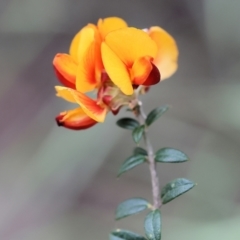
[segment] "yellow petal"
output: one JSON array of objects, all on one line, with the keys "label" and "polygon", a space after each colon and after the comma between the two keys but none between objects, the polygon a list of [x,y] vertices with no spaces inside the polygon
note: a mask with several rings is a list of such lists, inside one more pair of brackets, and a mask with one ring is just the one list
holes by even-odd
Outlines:
[{"label": "yellow petal", "polygon": [[102,57],[104,66],[107,73],[114,84],[119,87],[122,92],[127,95],[132,95],[133,93],[133,89],[129,73],[125,65],[124,64],[113,51],[109,48],[107,44],[103,42],[101,48]]},{"label": "yellow petal", "polygon": [[78,49],[78,60],[82,59],[92,43],[94,42],[95,36],[95,32],[93,28],[88,26],[87,26],[83,28],[80,33],[80,39]]},{"label": "yellow petal", "polygon": [[128,68],[131,68],[134,62],[138,59],[142,57],[147,56],[155,58],[157,53],[157,46],[155,42],[151,39],[147,33],[142,30],[134,28],[124,28],[109,33],[105,38],[105,42],[109,47],[124,63]]},{"label": "yellow petal", "polygon": [[[86,45],[89,46],[91,42],[91,39],[94,34],[95,31],[97,31],[96,26],[92,24],[88,24],[88,25],[81,29],[74,37],[70,45],[69,54],[76,60],[74,61],[78,61],[81,54],[86,48]],[[90,35],[89,33],[90,31]],[[90,29],[92,30],[89,30]]]},{"label": "yellow petal", "polygon": [[81,29],[74,37],[70,45],[70,47],[69,52],[71,56],[76,60],[74,61],[78,61],[78,51],[80,39],[81,31]]},{"label": "yellow petal", "polygon": [[108,17],[110,18],[100,19],[99,18],[98,24],[98,28],[102,37],[103,40],[107,34],[112,31],[126,27],[127,27],[127,23],[122,19],[117,17]]},{"label": "yellow petal", "polygon": [[151,61],[154,60],[150,57],[143,57],[141,58],[140,58],[135,61],[131,70],[132,76],[132,80],[134,84],[138,85],[142,85],[148,77],[152,69],[152,65]]},{"label": "yellow petal", "polygon": [[75,99],[69,90],[70,88],[65,87],[61,86],[55,86],[55,87],[57,94],[56,94],[57,96],[62,98],[69,102],[76,103],[76,100]]},{"label": "yellow petal", "polygon": [[159,68],[161,75],[161,80],[163,80],[170,77],[170,76],[174,74],[178,67],[177,60],[178,62],[178,49],[176,43],[174,39],[171,35],[161,28],[159,27],[151,27],[149,30],[149,35],[156,43],[158,48],[158,52],[156,57],[154,61],[154,64]]},{"label": "yellow petal", "polygon": [[79,59],[78,66],[76,82],[76,89],[81,92],[87,92],[93,90],[99,84],[101,76],[101,73],[103,69],[103,65],[100,52],[100,38],[95,28],[91,26],[88,26],[81,30],[81,36],[80,43],[78,51],[78,55]]}]

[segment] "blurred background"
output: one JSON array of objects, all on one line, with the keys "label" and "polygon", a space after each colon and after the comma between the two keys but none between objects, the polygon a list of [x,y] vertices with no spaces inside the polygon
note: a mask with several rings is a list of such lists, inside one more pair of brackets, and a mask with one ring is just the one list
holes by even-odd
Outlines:
[{"label": "blurred background", "polygon": [[118,203],[128,198],[140,196],[151,200],[151,187],[148,169],[145,165],[140,166],[119,179],[115,177],[120,165],[132,152],[134,145],[129,131],[115,127],[115,120],[128,114],[124,110],[116,117],[108,115],[106,123],[97,125],[86,131],[72,131],[57,127],[54,118],[59,112],[72,107],[60,99],[55,97],[54,85],[58,84],[52,68],[52,59],[57,52],[67,52],[72,38],[77,31],[89,22],[94,23],[100,18],[111,16],[123,17],[132,26],[143,28],[156,25],[161,26],[171,33],[177,41],[180,53],[179,60],[179,69],[173,77],[159,84],[143,97],[144,107],[148,113],[152,108],[168,103],[173,107],[149,131],[155,149],[168,146],[180,149],[189,155],[191,161],[183,164],[162,164],[157,167],[162,185],[177,177],[187,177],[199,184],[195,189],[166,205],[162,210],[163,220],[163,240],[185,240],[240,239],[240,80],[240,26],[239,22],[240,0],[234,0],[80,0],[0,0],[0,7],[0,130],[0,240],[49,240],[108,239],[109,232],[115,228],[123,228],[143,234],[143,220],[146,212],[118,222],[114,222],[114,211]]}]

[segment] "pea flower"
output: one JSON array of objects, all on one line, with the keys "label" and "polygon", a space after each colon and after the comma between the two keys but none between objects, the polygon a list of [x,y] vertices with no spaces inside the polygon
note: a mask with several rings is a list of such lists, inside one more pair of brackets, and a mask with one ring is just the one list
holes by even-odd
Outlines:
[{"label": "pea flower", "polygon": [[[53,64],[56,74],[59,80],[64,86],[56,86],[57,96],[81,106],[74,109],[60,113],[56,118],[58,125],[77,130],[89,128],[99,122],[104,122],[107,112],[111,112],[116,115],[122,106],[131,104],[136,98],[136,94],[134,89],[141,85],[146,88],[159,82],[160,80],[160,73],[165,78],[170,76],[177,70],[177,48],[175,42],[170,35],[163,30],[157,27],[153,27],[145,31],[131,27],[128,27],[125,21],[116,17],[100,19],[97,25],[89,24],[79,31],[75,36],[71,44],[69,54],[59,53],[54,57]],[[90,98],[86,93],[90,92],[96,95],[95,99]]]}]

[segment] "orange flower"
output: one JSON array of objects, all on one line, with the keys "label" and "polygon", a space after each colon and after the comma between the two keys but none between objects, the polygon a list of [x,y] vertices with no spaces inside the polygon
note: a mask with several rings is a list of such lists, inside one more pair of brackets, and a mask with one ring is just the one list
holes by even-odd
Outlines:
[{"label": "orange flower", "polygon": [[[100,52],[100,47],[102,40],[108,32],[128,26],[121,18],[111,17],[113,18],[100,19],[97,26],[89,24],[79,31],[74,37],[70,46],[70,54],[59,53],[54,57],[53,64],[57,77],[65,87],[56,87],[58,96],[63,98],[68,101],[69,101],[69,95],[74,96],[70,101],[76,103],[80,104],[82,108],[79,108],[61,113],[56,117],[57,125],[72,129],[84,129],[104,120],[108,107],[103,104],[98,105],[100,101],[94,101],[82,93],[98,89],[101,87],[103,68],[102,60]],[[95,116],[98,112],[99,116]],[[93,111],[96,114],[92,114]]]},{"label": "orange flower", "polygon": [[[70,102],[80,105],[78,108],[60,113],[56,118],[58,125],[73,129],[85,129],[105,120],[107,112],[111,111],[115,115],[123,105],[128,105],[137,98],[134,90],[138,85],[149,86],[158,83],[160,80],[159,68],[166,78],[176,70],[176,56],[174,62],[169,54],[170,44],[168,44],[164,34],[157,27],[151,28],[146,32],[142,30],[128,27],[124,20],[114,17],[111,18],[99,19],[97,26],[89,24],[79,31],[73,39],[70,48],[70,54],[59,53],[54,57],[53,64],[57,77],[64,86],[56,86],[57,96],[58,96]],[[92,99],[84,93],[92,91],[96,94],[96,98]],[[175,69],[169,65],[175,63]],[[165,39],[161,45],[161,39]],[[164,49],[166,45],[169,49]]]}]

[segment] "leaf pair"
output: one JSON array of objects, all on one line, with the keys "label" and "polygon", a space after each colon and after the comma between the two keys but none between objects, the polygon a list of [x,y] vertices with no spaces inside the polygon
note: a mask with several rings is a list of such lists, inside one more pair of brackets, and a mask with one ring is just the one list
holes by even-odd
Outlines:
[{"label": "leaf pair", "polygon": [[[179,178],[172,181],[167,184],[162,188],[161,193],[162,203],[165,204],[185,193],[194,187],[195,185],[193,182],[187,179],[183,178]],[[119,204],[116,210],[115,219],[118,220],[134,214],[136,214],[147,209],[152,209],[152,205],[145,199],[141,198],[131,198]]]},{"label": "leaf pair", "polygon": [[132,136],[135,143],[139,143],[143,135],[145,129],[145,125],[140,125],[138,121],[134,119],[130,118],[122,118],[117,121],[117,125],[125,129],[132,130]]},{"label": "leaf pair", "polygon": [[135,143],[138,144],[140,141],[144,133],[146,125],[147,126],[149,126],[154,122],[167,111],[169,107],[168,106],[164,106],[155,109],[150,112],[147,117],[144,125],[140,125],[138,121],[132,118],[123,118],[118,120],[117,123],[118,126],[125,129],[132,130],[132,136]]},{"label": "leaf pair", "polygon": [[[178,163],[188,161],[188,159],[187,155],[180,151],[176,149],[170,148],[162,148],[157,151],[155,157],[155,161],[157,162],[170,163]],[[131,156],[124,161],[120,168],[118,173],[118,177],[127,171],[147,161],[147,155],[148,155],[146,150],[140,147],[136,147],[134,150],[134,155]]]},{"label": "leaf pair", "polygon": [[[161,217],[159,209],[152,211],[146,216],[144,224],[145,232],[146,235],[148,240],[161,240]],[[135,233],[125,230],[119,230],[112,232],[110,235],[110,240],[146,240],[146,238]]]},{"label": "leaf pair", "polygon": [[[146,216],[144,226],[147,239],[143,236],[137,234],[126,230],[116,230],[110,234],[110,240],[161,240],[161,215],[159,209],[157,209],[152,211]],[[163,188],[161,192],[161,196],[163,204],[165,204],[188,191],[196,185],[194,183],[187,179],[182,178],[178,178],[169,183]],[[151,209],[152,207],[150,203],[146,200],[142,198],[133,198],[125,201],[121,203],[118,207],[116,211],[116,220],[118,220],[134,214],[136,214],[146,209]]]}]

